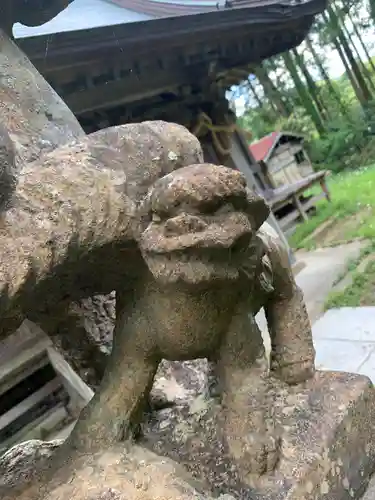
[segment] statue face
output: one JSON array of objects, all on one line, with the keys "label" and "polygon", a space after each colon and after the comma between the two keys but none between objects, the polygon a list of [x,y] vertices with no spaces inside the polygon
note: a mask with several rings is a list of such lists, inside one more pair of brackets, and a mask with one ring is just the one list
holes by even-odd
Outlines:
[{"label": "statue face", "polygon": [[[241,265],[246,256],[251,239],[258,228],[256,218],[252,217],[252,199],[247,189],[245,180],[241,173],[229,168],[206,164],[202,164],[182,168],[158,180],[151,189],[146,201],[152,220],[142,235],[139,244],[145,260],[154,277],[164,283],[173,283],[182,282],[190,284],[199,284],[214,280],[233,281],[238,278]],[[263,220],[269,215],[265,208]]]}]

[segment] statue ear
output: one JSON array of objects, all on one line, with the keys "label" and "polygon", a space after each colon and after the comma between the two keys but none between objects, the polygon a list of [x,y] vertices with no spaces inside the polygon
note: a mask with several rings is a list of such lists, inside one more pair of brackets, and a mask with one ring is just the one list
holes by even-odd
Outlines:
[{"label": "statue ear", "polygon": [[270,208],[269,206],[263,197],[247,189],[247,201],[248,205],[247,212],[251,219],[252,224],[254,231],[257,231],[267,219],[270,213]]}]

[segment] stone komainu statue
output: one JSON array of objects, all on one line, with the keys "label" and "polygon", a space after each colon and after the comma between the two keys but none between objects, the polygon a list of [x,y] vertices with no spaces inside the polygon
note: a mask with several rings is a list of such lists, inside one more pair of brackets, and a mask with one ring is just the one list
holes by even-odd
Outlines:
[{"label": "stone komainu statue", "polygon": [[[131,437],[139,421],[161,359],[174,360],[208,358],[217,381],[216,388],[225,415],[224,430],[229,447],[244,476],[264,473],[274,467],[278,456],[278,436],[267,422],[269,379],[262,338],[254,318],[261,307],[265,308],[272,343],[271,362],[272,374],[289,383],[302,382],[314,374],[314,352],[309,321],[300,291],[294,282],[287,255],[276,234],[264,223],[270,211],[264,200],[248,190],[243,175],[231,169],[202,163],[202,153],[198,140],[181,126],[159,122],[120,126],[95,133],[48,153],[22,170],[1,235],[0,279],[2,284],[0,338],[14,331],[26,316],[50,333],[59,332],[58,324],[66,315],[72,302],[116,290],[116,322],[112,352],[101,385],[88,407],[84,409],[67,445],[72,450],[88,452]],[[68,342],[72,351],[80,351],[79,339],[70,338]]]}]

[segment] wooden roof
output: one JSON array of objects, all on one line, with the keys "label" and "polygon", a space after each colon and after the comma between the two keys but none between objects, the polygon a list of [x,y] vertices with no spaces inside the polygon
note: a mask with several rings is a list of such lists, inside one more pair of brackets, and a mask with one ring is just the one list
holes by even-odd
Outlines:
[{"label": "wooden roof", "polygon": [[[146,19],[78,30],[68,30],[16,39],[19,45],[77,115],[99,109],[108,108],[158,95],[188,86],[214,81],[227,88],[247,77],[253,65],[267,58],[296,46],[303,40],[313,21],[314,16],[325,8],[326,0],[238,0],[219,0],[215,7],[210,2],[209,11],[205,11],[210,0],[200,0],[199,13],[192,13],[165,17],[169,12],[160,13]],[[114,0],[124,2],[124,13],[136,12],[125,8],[131,2],[142,2],[149,5],[159,3],[167,4],[169,0],[158,2],[151,0]],[[170,9],[176,9],[177,2],[193,5],[191,0],[176,0]],[[84,0],[75,0],[66,11],[73,7]]]},{"label": "wooden roof", "polygon": [[186,15],[199,13],[213,11],[225,6],[226,0],[216,1],[218,0],[188,0],[182,1],[176,0],[172,1],[146,0],[108,0],[111,2],[127,9],[151,15],[157,18],[164,17],[172,17],[180,15]]},{"label": "wooden roof", "polygon": [[[172,17],[182,15],[188,15],[206,12],[212,12],[223,9],[245,8],[249,7],[253,8],[259,6],[272,8],[280,2],[276,0],[107,0],[110,2],[130,10],[151,15],[157,18],[164,17]],[[287,4],[292,2],[285,2]]]},{"label": "wooden roof", "polygon": [[279,142],[281,138],[285,137],[297,139],[303,141],[304,139],[302,135],[292,133],[284,132],[279,132],[275,131],[262,138],[258,141],[252,143],[249,147],[253,155],[257,162],[262,161],[267,161],[270,157],[275,148]]}]

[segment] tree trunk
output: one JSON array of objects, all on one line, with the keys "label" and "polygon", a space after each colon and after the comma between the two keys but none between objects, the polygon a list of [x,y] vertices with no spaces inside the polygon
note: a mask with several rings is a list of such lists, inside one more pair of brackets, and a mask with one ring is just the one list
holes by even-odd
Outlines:
[{"label": "tree trunk", "polygon": [[349,32],[345,26],[344,28],[344,33],[345,33],[353,48],[360,66],[362,69],[362,74],[363,74],[372,90],[375,91],[375,86],[372,80],[371,75],[362,58],[360,54],[357,46]]},{"label": "tree trunk", "polygon": [[320,58],[312,44],[311,40],[308,35],[305,40],[308,49],[312,55],[315,63],[325,84],[330,95],[336,102],[341,112],[345,116],[347,116],[347,110],[344,105],[338,93],[335,89],[329,76]]},{"label": "tree trunk", "polygon": [[[335,10],[344,35],[348,40],[353,48],[360,66],[361,66],[363,74],[373,91],[375,91],[375,87],[371,77],[371,74],[363,61],[356,44],[353,38],[346,25],[344,17],[340,9],[339,10],[336,6]],[[359,39],[361,40],[360,34]],[[334,1],[333,4],[334,6]]]},{"label": "tree trunk", "polygon": [[259,96],[257,91],[255,87],[251,81],[250,78],[248,78],[247,83],[252,94],[254,98],[257,103],[259,108],[263,108],[263,102],[261,98]]},{"label": "tree trunk", "polygon": [[365,43],[364,42],[355,22],[352,17],[349,10],[347,14],[352,24],[355,35],[359,41],[364,52],[366,56],[368,62],[373,72],[375,73],[375,65],[369,52]]},{"label": "tree trunk", "polygon": [[[332,43],[338,53],[341,60],[343,64],[347,75],[354,91],[359,102],[364,109],[366,106],[366,100],[349,63],[342,47],[341,46],[340,42],[336,36],[332,36]],[[322,12],[322,16],[327,25],[332,25],[330,16],[326,12]]]},{"label": "tree trunk", "polygon": [[375,0],[369,0],[369,12],[370,16],[375,24]]},{"label": "tree trunk", "polygon": [[270,101],[274,103],[278,113],[285,117],[287,117],[289,114],[282,99],[282,97],[280,93],[273,83],[267,72],[262,65],[258,65],[255,70],[255,74],[263,87],[266,95],[269,97]]},{"label": "tree trunk", "polygon": [[[278,57],[273,57],[263,63],[263,67],[266,64],[268,70],[274,72],[275,76],[275,82],[274,86],[278,89],[279,88],[283,89],[283,84],[280,79],[280,78],[277,74],[278,66],[276,61]],[[288,93],[284,91],[278,93],[281,94],[281,98],[284,106],[287,112],[288,116],[292,114],[293,110],[295,107],[295,103]]]},{"label": "tree trunk", "polygon": [[326,118],[329,114],[327,110],[321,100],[318,89],[307,68],[303,56],[299,53],[298,53],[297,49],[292,49],[292,53],[294,56],[296,62],[306,81],[306,83],[313,101],[314,101],[315,105],[321,116]]},{"label": "tree trunk", "polygon": [[313,101],[300,78],[294,61],[291,54],[289,52],[285,52],[282,56],[285,63],[286,67],[290,74],[295,86],[296,90],[300,96],[302,102],[306,110],[310,116],[318,132],[321,136],[325,134],[326,130],[322,118]]},{"label": "tree trunk", "polygon": [[372,95],[356,61],[351,50],[348,42],[340,26],[338,16],[334,10],[331,5],[328,5],[327,10],[329,17],[331,26],[333,27],[336,36],[343,49],[348,60],[351,68],[356,79],[364,99],[364,103],[365,107],[368,102],[372,100]]}]

